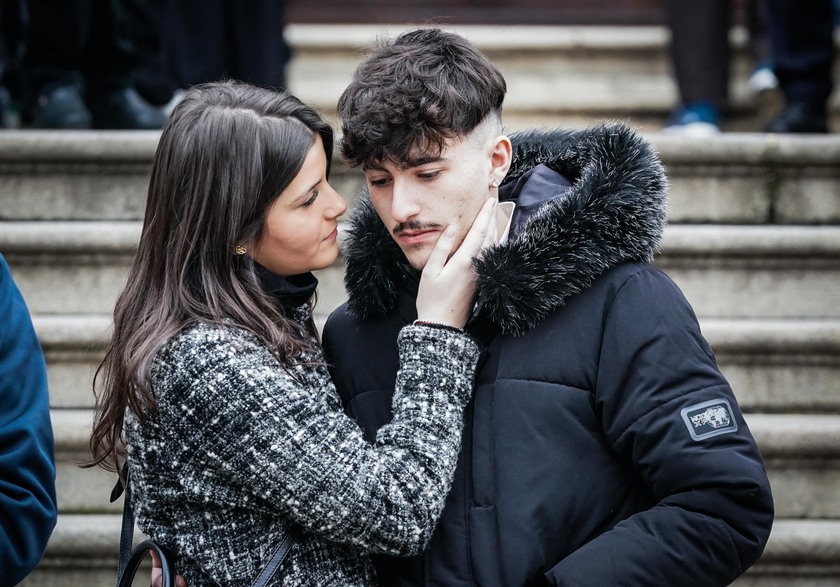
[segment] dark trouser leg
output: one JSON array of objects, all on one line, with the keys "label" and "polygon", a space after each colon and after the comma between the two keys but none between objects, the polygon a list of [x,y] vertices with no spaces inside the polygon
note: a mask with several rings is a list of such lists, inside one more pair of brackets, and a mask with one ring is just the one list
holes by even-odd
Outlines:
[{"label": "dark trouser leg", "polygon": [[824,109],[832,89],[831,71],[834,54],[833,32],[834,26],[834,13],[833,0],[767,0],[767,22],[773,54],[774,67],[787,103],[803,103],[812,108]]},{"label": "dark trouser leg", "polygon": [[728,37],[730,22],[730,0],[667,0],[666,5],[667,20],[672,34],[671,51],[675,76],[682,103],[708,102],[720,109],[725,105],[728,97],[728,84],[730,55]]},{"label": "dark trouser leg", "polygon": [[132,72],[137,63],[136,48],[132,34],[132,24],[125,0],[92,0],[94,6],[90,37],[85,50],[85,77],[89,86],[88,93],[113,91],[129,87]]},{"label": "dark trouser leg", "polygon": [[[175,77],[181,87],[185,88],[199,83],[216,81],[223,77],[233,77],[228,57],[230,43],[225,9],[226,0],[170,0],[172,13],[171,29],[167,35],[168,53]],[[244,3],[236,4],[237,9],[243,9]]]},{"label": "dark trouser leg", "polygon": [[132,20],[136,25],[137,67],[134,68],[132,76],[133,85],[144,98],[151,103],[160,106],[168,103],[179,86],[178,82],[174,79],[167,44],[170,34],[177,34],[171,27],[172,15],[171,0],[128,0],[128,4],[131,8]]},{"label": "dark trouser leg", "polygon": [[284,39],[285,0],[262,0],[244,5],[228,6],[231,28],[232,67],[235,76],[256,85],[279,89],[286,86],[285,68],[289,58],[289,48]]},{"label": "dark trouser leg", "polygon": [[95,11],[91,37],[87,47],[86,60],[87,102],[93,117],[93,127],[105,129],[157,129],[163,126],[166,119],[164,114],[144,101],[133,87],[133,76],[137,63],[137,30],[140,25],[133,17],[131,2],[143,0],[95,0]]},{"label": "dark trouser leg", "polygon": [[46,85],[55,83],[76,85],[82,88],[82,65],[91,28],[92,14],[92,0],[40,0],[28,3],[29,13],[29,22],[25,53],[23,62],[27,88],[30,99]]}]

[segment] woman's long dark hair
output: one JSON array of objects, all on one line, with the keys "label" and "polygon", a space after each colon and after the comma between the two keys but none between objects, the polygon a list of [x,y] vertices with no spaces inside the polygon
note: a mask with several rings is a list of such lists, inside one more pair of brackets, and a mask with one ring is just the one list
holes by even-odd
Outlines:
[{"label": "woman's long dark hair", "polygon": [[97,404],[90,446],[94,458],[87,466],[99,465],[108,470],[117,470],[124,455],[122,436],[126,408],[144,419],[156,404],[148,382],[153,357],[169,338],[189,324],[201,321],[227,324],[249,330],[261,338],[283,363],[297,356],[311,344],[260,287],[252,258],[235,253],[239,244],[249,249],[261,238],[268,208],[296,176],[319,134],[330,161],[334,139],[331,127],[314,111],[289,94],[273,92],[237,82],[227,81],[196,86],[189,90],[173,112],[164,128],[154,157],[142,235],[126,285],[115,304],[113,336],[94,380]]}]

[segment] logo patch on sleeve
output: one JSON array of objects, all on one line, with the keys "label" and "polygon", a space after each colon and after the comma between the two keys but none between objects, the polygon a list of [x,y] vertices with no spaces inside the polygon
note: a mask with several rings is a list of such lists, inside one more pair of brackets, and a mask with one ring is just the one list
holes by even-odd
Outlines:
[{"label": "logo patch on sleeve", "polygon": [[719,399],[705,402],[681,409],[681,414],[693,439],[697,441],[723,434],[732,433],[738,431],[738,426],[729,403],[726,399]]}]

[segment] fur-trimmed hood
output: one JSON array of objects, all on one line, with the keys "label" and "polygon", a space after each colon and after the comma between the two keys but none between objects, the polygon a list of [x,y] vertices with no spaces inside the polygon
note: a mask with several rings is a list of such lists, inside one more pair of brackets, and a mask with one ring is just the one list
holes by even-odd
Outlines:
[{"label": "fur-trimmed hood", "polygon": [[[570,297],[583,290],[608,269],[625,261],[651,261],[658,250],[666,220],[666,178],[660,160],[649,143],[624,124],[606,123],[583,130],[531,130],[511,135],[514,153],[512,166],[499,192],[541,163],[564,176],[573,184],[561,197],[549,200],[525,221],[520,232],[506,243],[494,246],[475,261],[478,278],[478,305],[504,333],[521,334],[537,325],[544,317],[564,306]],[[383,224],[366,196],[354,210],[344,252],[347,266],[345,277],[349,311],[362,319],[383,315],[395,307],[399,285],[416,274]]]}]

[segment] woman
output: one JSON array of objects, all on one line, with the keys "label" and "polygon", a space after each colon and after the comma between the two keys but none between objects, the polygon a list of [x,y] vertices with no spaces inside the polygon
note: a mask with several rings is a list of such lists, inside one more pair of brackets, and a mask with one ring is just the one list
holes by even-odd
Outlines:
[{"label": "woman", "polygon": [[194,87],[179,103],[163,131],[154,159],[143,231],[134,265],[115,309],[114,334],[102,367],[104,374],[91,444],[97,463],[113,470],[126,457],[133,501],[141,530],[177,554],[177,568],[190,585],[250,585],[292,523],[300,524],[304,532],[283,563],[277,582],[284,585],[372,585],[375,579],[368,553],[418,554],[427,543],[444,502],[456,463],[465,405],[470,395],[479,348],[461,329],[471,309],[473,290],[471,257],[492,238],[493,203],[488,201],[460,249],[447,261],[454,242],[446,230],[421,277],[417,323],[404,327],[400,337],[401,369],[393,406],[394,418],[372,445],[365,442],[357,425],[345,416],[324,365],[311,315],[311,300],[317,280],[308,272],[328,266],[338,255],[337,220],[347,206],[326,181],[333,142],[331,128],[297,98],[230,81]]}]

